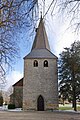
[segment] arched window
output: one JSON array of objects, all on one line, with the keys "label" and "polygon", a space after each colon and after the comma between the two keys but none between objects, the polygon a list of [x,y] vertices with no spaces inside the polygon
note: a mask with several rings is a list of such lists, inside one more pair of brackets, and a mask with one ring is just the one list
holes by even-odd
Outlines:
[{"label": "arched window", "polygon": [[48,61],[46,59],[44,62],[44,67],[48,67]]},{"label": "arched window", "polygon": [[34,62],[34,67],[38,67],[38,61],[36,59]]}]

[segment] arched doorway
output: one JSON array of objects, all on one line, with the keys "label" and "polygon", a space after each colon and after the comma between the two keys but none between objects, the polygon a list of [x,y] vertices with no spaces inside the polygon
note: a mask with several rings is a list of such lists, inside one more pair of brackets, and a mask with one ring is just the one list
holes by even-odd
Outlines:
[{"label": "arched doorway", "polygon": [[44,98],[40,95],[37,100],[37,110],[40,111],[44,111]]}]

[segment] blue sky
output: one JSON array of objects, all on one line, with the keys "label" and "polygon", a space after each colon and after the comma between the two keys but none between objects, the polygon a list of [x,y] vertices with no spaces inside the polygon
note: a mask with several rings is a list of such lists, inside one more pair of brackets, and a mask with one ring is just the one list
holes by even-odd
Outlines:
[{"label": "blue sky", "polygon": [[[63,20],[58,18],[58,16],[56,17],[55,18],[50,16],[50,14],[49,12],[45,19],[45,25],[48,38],[51,50],[53,53],[54,54],[57,56],[59,56],[59,55],[63,49],[64,47],[68,47],[72,44],[70,43],[73,43],[75,39],[77,39],[75,34],[73,32],[72,28],[68,30],[66,30],[68,26],[69,22],[67,21],[68,22],[64,21],[63,23]],[[24,56],[28,54],[30,52],[34,38],[32,37],[31,36],[29,41],[27,41],[27,36],[26,31],[24,32],[22,32],[19,37],[18,39],[21,39],[21,43],[19,43],[20,49],[20,58],[16,60],[16,63],[13,67],[15,68],[8,74],[7,79],[7,83],[5,89],[8,89],[8,87],[15,83],[17,81],[22,78],[24,73],[23,74],[24,68],[24,59],[23,61]]]}]

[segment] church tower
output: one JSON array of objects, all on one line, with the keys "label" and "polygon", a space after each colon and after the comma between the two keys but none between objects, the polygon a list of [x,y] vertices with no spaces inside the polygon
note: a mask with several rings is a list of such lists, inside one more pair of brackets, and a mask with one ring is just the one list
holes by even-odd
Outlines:
[{"label": "church tower", "polygon": [[47,36],[44,25],[43,19],[41,18],[36,34],[31,51],[28,55],[24,57],[24,71],[23,88],[23,109],[26,110],[39,110],[37,111],[51,110],[58,109],[58,81],[57,64],[57,57],[52,53],[51,53]]}]

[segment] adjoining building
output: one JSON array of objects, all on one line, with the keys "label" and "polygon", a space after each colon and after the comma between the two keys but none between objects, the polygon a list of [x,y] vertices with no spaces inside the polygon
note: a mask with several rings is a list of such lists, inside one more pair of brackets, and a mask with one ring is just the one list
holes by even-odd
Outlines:
[{"label": "adjoining building", "polygon": [[23,100],[23,78],[21,79],[13,85],[13,92],[10,96],[10,103],[15,105],[16,108],[22,108]]}]

